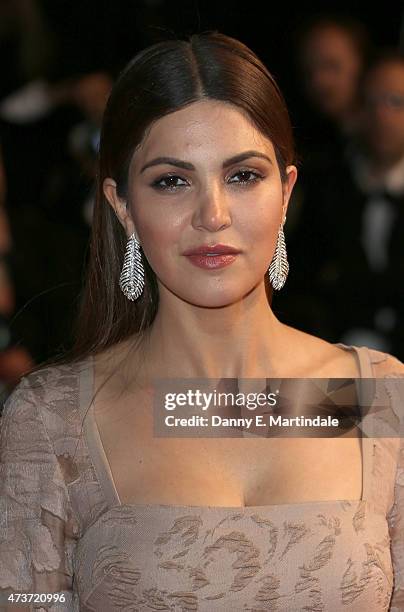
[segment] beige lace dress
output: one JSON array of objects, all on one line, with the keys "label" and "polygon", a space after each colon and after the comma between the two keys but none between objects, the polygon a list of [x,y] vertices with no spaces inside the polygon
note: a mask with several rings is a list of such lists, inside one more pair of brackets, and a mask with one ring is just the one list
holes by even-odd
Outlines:
[{"label": "beige lace dress", "polygon": [[[339,500],[244,507],[213,507],[162,505],[125,505],[120,502],[91,408],[87,410],[93,390],[93,366],[91,357],[75,365],[48,367],[24,377],[5,403],[0,440],[0,599],[0,610],[44,610],[76,612],[162,612],[262,612],[266,611],[355,612],[404,611],[404,450],[402,437],[362,437],[362,496],[360,500]],[[404,365],[391,355],[363,347],[337,344],[346,350],[356,351],[362,378],[376,378],[378,399],[389,402],[397,420],[404,423]],[[21,607],[4,603],[10,593],[50,594],[52,602],[40,601]],[[367,415],[377,430],[377,414],[371,408]]]}]

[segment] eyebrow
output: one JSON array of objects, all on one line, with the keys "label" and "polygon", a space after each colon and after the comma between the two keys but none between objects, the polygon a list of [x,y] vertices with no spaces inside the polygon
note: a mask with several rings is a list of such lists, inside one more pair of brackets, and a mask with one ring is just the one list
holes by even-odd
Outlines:
[{"label": "eyebrow", "polygon": [[[141,173],[148,168],[156,165],[165,164],[173,165],[186,170],[195,170],[194,165],[189,162],[186,162],[182,160],[170,157],[158,157],[146,163],[141,169],[140,173]],[[233,164],[243,161],[252,157],[262,158],[268,161],[272,164],[272,160],[266,154],[253,150],[249,150],[229,158],[223,162],[222,167],[224,169]]]}]

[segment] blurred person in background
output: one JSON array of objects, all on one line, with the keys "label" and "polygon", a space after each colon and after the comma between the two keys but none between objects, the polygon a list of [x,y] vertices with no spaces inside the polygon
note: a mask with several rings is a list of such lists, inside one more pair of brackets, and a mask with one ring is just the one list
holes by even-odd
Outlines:
[{"label": "blurred person in background", "polygon": [[308,103],[311,117],[305,117],[307,132],[303,135],[299,144],[305,160],[305,167],[317,164],[330,163],[332,156],[342,155],[346,142],[354,136],[357,129],[360,110],[358,84],[370,51],[370,41],[368,32],[363,24],[348,15],[327,13],[313,15],[301,26],[296,35],[296,54],[298,74],[305,99]]},{"label": "blurred person in background", "polygon": [[[350,341],[371,342],[372,346],[404,356],[404,127],[404,52],[386,48],[378,54],[364,75],[362,88],[363,110],[361,140],[350,148],[348,154],[353,184],[351,189],[362,197],[358,227],[352,243],[352,256],[358,268],[359,286],[352,273],[356,266],[350,268],[352,281],[356,293],[360,294],[361,300],[356,302],[357,309],[344,310],[346,328],[343,333],[343,339]],[[368,327],[363,327],[363,310],[368,313]],[[342,256],[345,250],[342,236],[339,250]],[[346,277],[341,269],[342,278]]]},{"label": "blurred person in background", "polygon": [[318,234],[322,235],[322,219],[317,213],[317,207],[322,205],[317,193],[323,182],[322,176],[333,172],[336,166],[342,163],[350,142],[357,138],[360,120],[360,105],[359,84],[370,50],[370,38],[364,25],[348,15],[328,12],[315,13],[301,23],[293,35],[296,58],[295,64],[304,100],[308,102],[308,108],[299,121],[300,125],[296,131],[299,162],[300,181],[293,192],[286,233],[290,255],[295,263],[286,290],[274,300],[277,311],[290,323],[310,333],[333,340],[336,334],[329,304],[328,294],[324,295],[316,279],[323,274],[323,263],[327,258],[327,243],[321,252],[315,239]]},{"label": "blurred person in background", "polygon": [[2,77],[0,83],[0,99],[15,91],[27,83],[34,82],[48,72],[54,60],[57,43],[43,11],[43,3],[36,0],[1,0],[0,5],[0,64]]},{"label": "blurred person in background", "polygon": [[91,227],[95,193],[95,188],[94,184],[95,178],[96,158],[98,151],[102,118],[106,103],[112,87],[112,77],[106,72],[100,71],[84,75],[73,84],[70,96],[71,101],[80,109],[83,115],[83,119],[73,127],[68,137],[69,150],[78,162],[82,174],[92,185],[82,207],[82,216]]},{"label": "blurred person in background", "polygon": [[[7,197],[5,209],[14,245],[7,260],[14,285],[14,315],[10,323],[15,343],[24,342],[36,362],[45,359],[61,347],[66,348],[71,340],[71,322],[74,316],[92,217],[94,166],[98,145],[100,120],[111,86],[111,77],[104,69],[103,60],[88,54],[79,54],[77,61],[71,59],[71,36],[77,36],[70,29],[62,42],[52,6],[33,0],[0,3],[0,50],[4,77],[0,90],[0,135],[3,152],[4,173],[7,180]],[[67,14],[75,14],[70,7]]]},{"label": "blurred person in background", "polygon": [[[404,55],[394,49],[383,49],[374,55],[360,81],[360,120],[357,138],[351,141],[343,158],[323,170],[316,180],[305,184],[304,201],[305,213],[298,238],[293,246],[295,259],[299,256],[301,279],[301,297],[296,295],[296,304],[304,305],[304,295],[315,294],[324,306],[318,314],[315,308],[306,313],[309,328],[321,327],[328,340],[371,346],[376,349],[392,353],[400,358],[404,358],[404,314],[403,310],[404,248]],[[298,316],[297,308],[293,315]]]},{"label": "blurred person in background", "polygon": [[[15,346],[10,321],[15,309],[15,293],[9,269],[8,256],[13,247],[9,223],[5,206],[6,190],[6,183],[0,149],[0,401],[7,395],[19,381],[20,377],[33,367],[34,363],[28,351],[22,346]],[[2,409],[2,402],[0,408],[0,418]]]},{"label": "blurred person in background", "polygon": [[[98,146],[101,117],[112,85],[112,78],[104,71],[95,71],[53,83],[43,80],[30,83],[5,98],[0,106],[1,131],[5,145],[6,168],[10,186],[7,206],[16,246],[10,262],[17,289],[17,315],[13,321],[14,333],[28,344],[36,360],[42,360],[58,349],[62,342],[69,344],[71,336],[70,326],[81,284],[81,276],[92,218],[94,170]],[[24,168],[24,181],[21,181],[21,168]]]}]

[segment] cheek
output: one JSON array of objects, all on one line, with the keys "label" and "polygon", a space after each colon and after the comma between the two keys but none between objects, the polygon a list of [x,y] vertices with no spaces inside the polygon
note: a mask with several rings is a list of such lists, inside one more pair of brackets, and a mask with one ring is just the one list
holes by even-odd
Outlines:
[{"label": "cheek", "polygon": [[183,229],[183,224],[182,219],[177,216],[170,215],[163,211],[158,214],[154,211],[152,215],[152,211],[146,212],[134,219],[137,230],[140,237],[143,250],[149,262],[152,267],[161,267],[161,263],[167,262],[167,258],[172,251],[176,244],[180,244],[180,239]]},{"label": "cheek", "polygon": [[270,205],[266,202],[262,204],[257,204],[250,209],[239,214],[237,224],[237,228],[241,241],[247,245],[253,248],[253,252],[265,252],[271,249],[271,246],[275,244],[279,227],[281,220],[281,206],[275,205]]}]

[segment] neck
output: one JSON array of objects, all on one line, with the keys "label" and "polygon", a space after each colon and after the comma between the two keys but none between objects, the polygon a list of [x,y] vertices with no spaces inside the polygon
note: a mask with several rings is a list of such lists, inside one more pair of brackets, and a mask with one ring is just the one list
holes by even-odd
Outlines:
[{"label": "neck", "polygon": [[219,378],[223,377],[236,378],[254,378],[267,377],[271,371],[275,371],[276,358],[281,348],[283,326],[274,315],[268,303],[263,282],[238,302],[221,307],[199,307],[188,303],[171,294],[164,288],[160,289],[159,310],[149,332],[145,357],[145,367],[153,372],[153,376],[161,375],[168,378],[189,377]]}]

